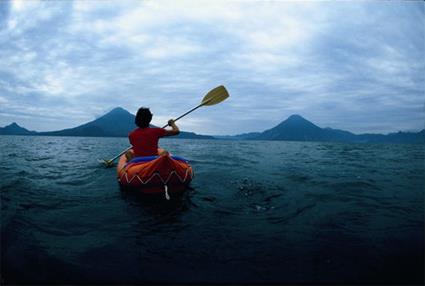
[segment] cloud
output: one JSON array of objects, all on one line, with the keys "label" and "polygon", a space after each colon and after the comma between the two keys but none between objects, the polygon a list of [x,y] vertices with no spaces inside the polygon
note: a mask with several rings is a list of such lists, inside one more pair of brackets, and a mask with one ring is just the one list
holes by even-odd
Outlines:
[{"label": "cloud", "polygon": [[299,113],[321,126],[329,126],[357,132],[388,132],[400,129],[415,130],[422,128],[425,121],[423,106],[425,63],[423,55],[425,38],[424,4],[419,2],[351,2],[228,1],[41,1],[0,1],[0,106],[0,125],[6,125],[20,117],[25,118],[24,127],[39,130],[51,130],[76,126],[116,106],[121,106],[134,113],[140,105],[150,106],[158,119],[164,120],[180,114],[198,104],[204,94],[217,85],[223,84],[230,90],[231,98],[223,104],[202,109],[179,123],[190,131],[208,134],[234,134],[271,128],[293,113]]}]

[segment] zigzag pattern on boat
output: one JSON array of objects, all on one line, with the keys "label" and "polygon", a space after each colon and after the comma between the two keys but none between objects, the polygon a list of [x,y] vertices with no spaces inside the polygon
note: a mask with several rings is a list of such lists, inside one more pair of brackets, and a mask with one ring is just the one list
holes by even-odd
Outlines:
[{"label": "zigzag pattern on boat", "polygon": [[136,177],[144,186],[156,176],[159,177],[161,181],[163,184],[167,184],[170,179],[172,178],[173,174],[183,183],[187,181],[187,179],[190,174],[190,179],[194,178],[193,177],[193,172],[190,171],[190,169],[186,169],[184,178],[181,178],[177,172],[176,171],[172,171],[168,176],[166,180],[163,179],[158,172],[153,173],[146,181],[143,181],[137,174],[135,175],[129,180],[127,173],[127,172],[120,176],[120,180],[122,180],[124,176],[125,177],[126,183],[131,183]]}]

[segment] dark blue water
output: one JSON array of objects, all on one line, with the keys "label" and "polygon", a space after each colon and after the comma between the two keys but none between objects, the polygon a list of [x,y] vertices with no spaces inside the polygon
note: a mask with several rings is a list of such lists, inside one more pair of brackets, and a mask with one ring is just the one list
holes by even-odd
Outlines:
[{"label": "dark blue water", "polygon": [[0,136],[1,240],[1,278],[3,283],[282,283],[424,283],[424,205],[425,175],[424,145],[344,144],[328,143],[215,141],[193,140],[162,140],[161,145],[175,154],[189,159],[196,173],[191,188],[182,196],[173,196],[169,202],[163,198],[151,199],[120,191],[116,181],[114,168],[106,169],[97,163],[97,159],[112,157],[128,146],[125,138],[89,138]]}]

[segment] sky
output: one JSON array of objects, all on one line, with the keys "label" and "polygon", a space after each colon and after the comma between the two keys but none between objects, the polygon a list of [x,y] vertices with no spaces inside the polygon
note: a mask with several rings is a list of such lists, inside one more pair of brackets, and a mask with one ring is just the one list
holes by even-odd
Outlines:
[{"label": "sky", "polygon": [[243,1],[167,0],[147,1],[118,0],[64,1],[0,0],[0,127],[15,122],[29,130],[48,131],[74,127],[92,120],[119,106],[134,114],[140,106],[150,107],[154,115],[152,124],[161,126],[199,104],[206,92],[219,85],[225,85],[231,97],[220,104],[201,108],[177,122],[181,130],[202,134],[217,135],[231,135],[270,129],[293,114],[298,114],[319,126],[346,130],[356,133],[387,133],[400,131],[419,131],[425,127],[425,1]]}]

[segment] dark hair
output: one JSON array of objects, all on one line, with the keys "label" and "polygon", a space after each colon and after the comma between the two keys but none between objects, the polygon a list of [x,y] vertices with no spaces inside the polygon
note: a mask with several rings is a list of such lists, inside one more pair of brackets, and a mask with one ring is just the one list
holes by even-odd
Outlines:
[{"label": "dark hair", "polygon": [[149,127],[149,124],[152,118],[152,114],[149,109],[150,108],[141,107],[137,112],[135,119],[135,123],[138,127],[142,128],[146,128]]}]

